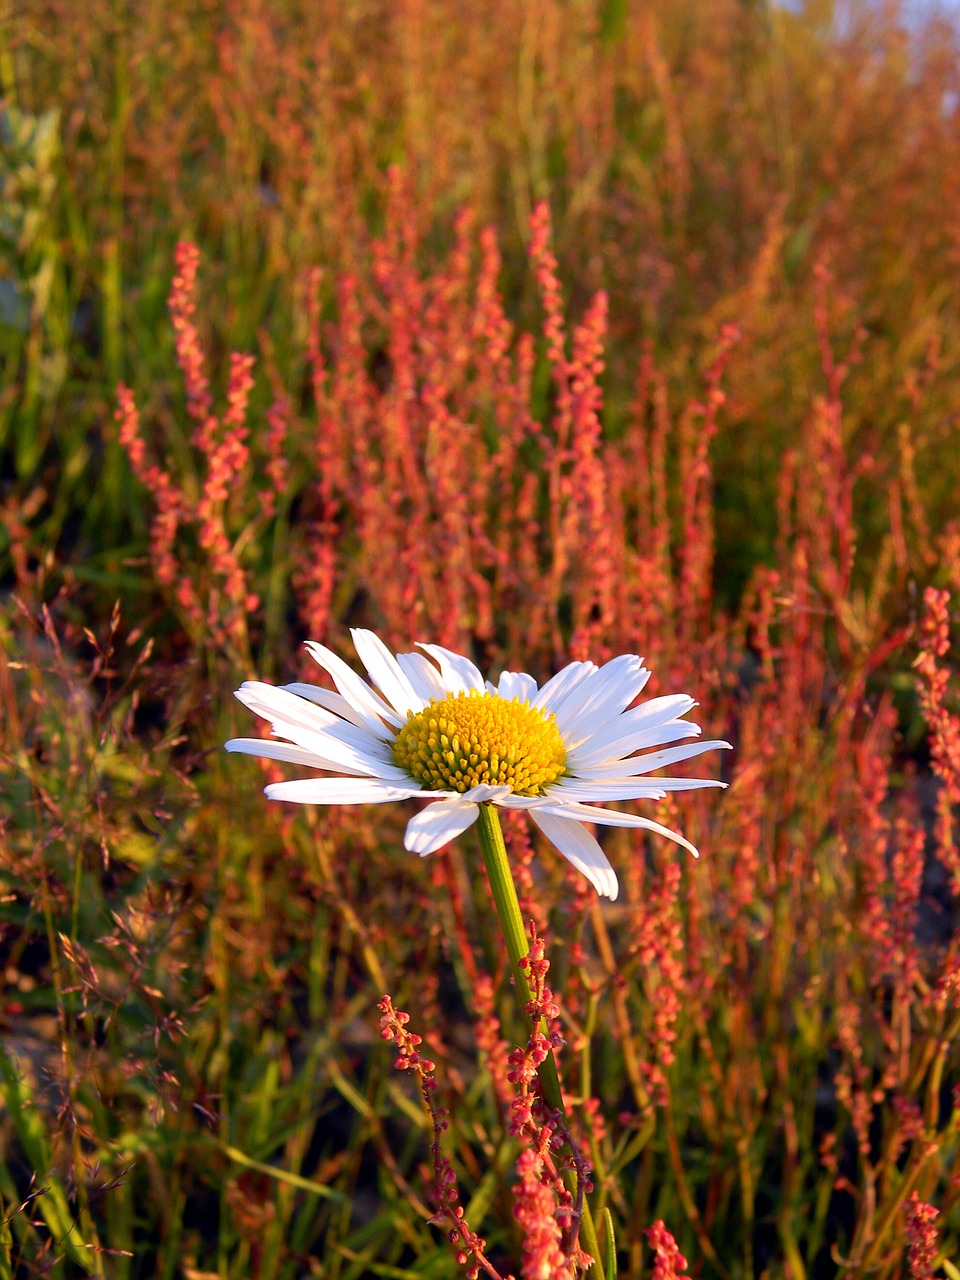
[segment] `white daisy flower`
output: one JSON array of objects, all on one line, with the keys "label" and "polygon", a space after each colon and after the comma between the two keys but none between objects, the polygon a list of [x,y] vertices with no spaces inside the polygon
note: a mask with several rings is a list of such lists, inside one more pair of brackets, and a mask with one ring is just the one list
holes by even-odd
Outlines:
[{"label": "white daisy flower", "polygon": [[496,685],[485,681],[472,661],[437,645],[419,644],[422,653],[391,653],[375,633],[358,629],[350,633],[372,684],[367,683],[325,645],[308,641],[309,653],[330,676],[338,692],[301,682],[278,688],[258,681],[246,681],[235,695],[250,709],[270,722],[278,741],[244,737],[227,741],[226,749],[324,770],[337,776],[272,783],[264,789],[268,798],[310,804],[368,804],[411,799],[432,800],[407,823],[404,845],[423,857],[443,847],[477,820],[480,804],[525,810],[548,839],[605,896],[614,900],[620,891],[617,876],[586,823],[648,829],[697,852],[683,836],[645,817],[598,807],[597,802],[663,798],[667,792],[726,785],[714,779],[643,776],[679,761],[731,744],[716,740],[665,746],[700,735],[700,726],[681,718],[697,704],[686,694],[665,695],[631,707],[651,675],[637,655],[619,655],[600,667],[588,661],[571,662],[541,687],[528,673],[504,672]]}]

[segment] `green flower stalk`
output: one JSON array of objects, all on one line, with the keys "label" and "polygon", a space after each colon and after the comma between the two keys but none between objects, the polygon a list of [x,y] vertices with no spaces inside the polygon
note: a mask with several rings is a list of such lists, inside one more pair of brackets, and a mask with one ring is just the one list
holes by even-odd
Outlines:
[{"label": "green flower stalk", "polygon": [[[534,998],[525,969],[521,962],[528,956],[529,950],[517,894],[498,815],[491,805],[481,804],[477,824],[477,829],[482,856],[513,974],[522,1013]],[[543,1097],[548,1106],[561,1115],[566,1126],[567,1118],[554,1056],[550,1051],[538,1069],[538,1073]],[[583,1249],[595,1259],[589,1273],[599,1276],[601,1254],[589,1205],[585,1197],[582,1202],[580,1240]]]}]

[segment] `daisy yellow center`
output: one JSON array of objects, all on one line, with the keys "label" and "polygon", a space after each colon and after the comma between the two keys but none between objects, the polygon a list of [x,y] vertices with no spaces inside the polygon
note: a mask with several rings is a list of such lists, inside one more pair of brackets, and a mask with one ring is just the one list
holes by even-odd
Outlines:
[{"label": "daisy yellow center", "polygon": [[504,785],[520,796],[539,795],[565,771],[565,747],[554,716],[515,698],[507,700],[494,694],[469,691],[434,699],[420,712],[411,713],[398,733],[392,748],[394,761],[427,789],[464,792],[479,784]]}]

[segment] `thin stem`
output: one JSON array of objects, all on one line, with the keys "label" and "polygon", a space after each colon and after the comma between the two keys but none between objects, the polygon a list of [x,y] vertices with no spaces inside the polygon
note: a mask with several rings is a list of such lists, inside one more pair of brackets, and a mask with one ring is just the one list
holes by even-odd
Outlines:
[{"label": "thin stem", "polygon": [[[480,804],[477,827],[483,860],[508,954],[522,1011],[528,1024],[534,1029],[525,1007],[534,999],[527,976],[519,961],[528,955],[528,945],[515,885],[498,816],[493,805]],[[560,1113],[568,1130],[568,1122],[554,1056],[551,1051],[540,1066],[538,1073],[544,1099],[549,1107]],[[596,1261],[587,1274],[601,1276],[600,1250],[588,1202],[583,1198],[580,1229],[583,1247]]]}]

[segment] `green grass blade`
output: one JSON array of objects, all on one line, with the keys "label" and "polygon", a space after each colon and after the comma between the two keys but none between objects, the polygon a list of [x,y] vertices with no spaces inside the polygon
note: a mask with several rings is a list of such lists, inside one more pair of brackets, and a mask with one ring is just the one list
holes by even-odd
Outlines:
[{"label": "green grass blade", "polygon": [[289,1172],[253,1158],[236,1148],[226,1144],[220,1144],[222,1150],[229,1159],[236,1163],[266,1175],[278,1181],[320,1197],[343,1202],[346,1198],[342,1193],[315,1181]]},{"label": "green grass blade", "polygon": [[609,1209],[603,1209],[603,1219],[605,1242],[605,1259],[604,1264],[606,1280],[616,1280],[617,1273],[616,1262],[616,1247],[614,1227],[612,1215]]},{"label": "green grass blade", "polygon": [[88,1272],[95,1271],[95,1263],[81,1236],[62,1184],[51,1169],[51,1154],[40,1111],[35,1105],[30,1089],[4,1050],[0,1047],[0,1090],[27,1159],[45,1189],[36,1199],[36,1204],[57,1246],[74,1262]]}]

